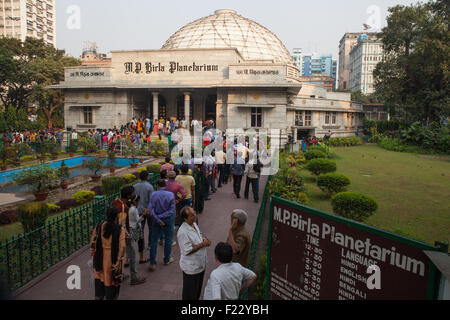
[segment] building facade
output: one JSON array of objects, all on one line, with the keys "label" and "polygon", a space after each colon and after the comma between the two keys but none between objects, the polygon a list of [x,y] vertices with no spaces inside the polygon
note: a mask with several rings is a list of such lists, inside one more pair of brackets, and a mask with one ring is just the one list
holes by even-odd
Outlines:
[{"label": "building facade", "polygon": [[[338,80],[338,89],[343,90],[349,90],[350,72],[350,53],[353,46],[357,44],[358,37],[364,33],[345,33],[341,39],[339,43],[339,57]],[[366,33],[366,34],[370,40],[376,40],[379,33]]]},{"label": "building facade", "polygon": [[[333,60],[331,54],[325,55],[320,55],[316,53],[303,53],[301,48],[294,48],[292,56],[296,63],[300,76],[305,77],[313,76],[317,76],[321,75],[331,77],[336,80],[334,81],[336,84],[337,78],[337,60]],[[332,90],[334,91],[336,87],[334,83]],[[307,82],[313,82],[317,83],[317,81],[311,80]]]},{"label": "building facade", "polygon": [[367,36],[364,34],[358,38],[358,42],[352,49],[350,53],[350,68],[349,89],[352,91],[360,91],[364,94],[370,94],[375,91],[374,82],[373,71],[378,63],[382,61],[383,57],[383,53],[382,42],[379,40],[369,40]]},{"label": "building facade", "polygon": [[25,37],[30,37],[42,39],[48,44],[55,46],[56,44],[55,17],[55,0],[0,0],[0,36],[20,39],[21,41],[25,41]]},{"label": "building facade", "polygon": [[[245,129],[266,130],[277,129],[281,143],[286,142],[289,135],[299,137],[305,134],[320,136],[325,134],[332,126],[340,136],[354,135],[355,129],[363,125],[358,114],[363,114],[362,107],[351,102],[349,93],[336,94],[328,93],[321,85],[301,83],[295,62],[281,41],[269,30],[229,9],[216,10],[213,15],[194,21],[173,34],[159,50],[112,51],[109,65],[86,65],[65,68],[65,81],[50,88],[63,90],[65,99],[65,126],[80,130],[118,127],[131,121],[132,117],[157,119],[214,120],[218,129]],[[335,121],[327,121],[327,112],[336,112]],[[300,112],[305,112],[302,126],[295,114]],[[354,121],[347,124],[346,115],[352,113]]]}]

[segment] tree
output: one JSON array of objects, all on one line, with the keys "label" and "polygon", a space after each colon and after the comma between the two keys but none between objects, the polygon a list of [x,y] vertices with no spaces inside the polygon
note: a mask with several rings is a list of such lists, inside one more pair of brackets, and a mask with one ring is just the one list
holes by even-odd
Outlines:
[{"label": "tree", "polygon": [[385,54],[383,61],[378,64],[374,71],[376,93],[394,110],[394,116],[412,122],[419,121],[424,125],[428,125],[434,121],[439,122],[450,115],[450,101],[448,75],[449,71],[448,60],[450,56],[448,6],[448,1],[442,0],[437,0],[429,3],[406,6],[399,5],[389,9],[390,14],[387,19],[387,26],[381,31],[381,37]]},{"label": "tree", "polygon": [[56,84],[64,80],[64,68],[70,66],[75,66],[80,65],[80,60],[70,57],[65,57],[65,51],[56,49],[52,46],[47,44],[41,39],[26,38],[25,42],[12,38],[0,38],[0,98],[4,105],[11,105],[16,109],[24,108],[31,103],[39,104],[39,108],[43,109],[48,121],[47,126],[52,127],[52,115],[55,110],[62,106],[62,100],[61,93],[47,88],[49,85]]}]

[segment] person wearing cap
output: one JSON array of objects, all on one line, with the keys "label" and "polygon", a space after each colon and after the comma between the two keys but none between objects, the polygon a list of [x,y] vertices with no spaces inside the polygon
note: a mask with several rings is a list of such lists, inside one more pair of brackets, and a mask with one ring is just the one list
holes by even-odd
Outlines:
[{"label": "person wearing cap", "polygon": [[250,254],[251,240],[250,235],[245,225],[247,221],[248,215],[244,210],[240,209],[234,209],[231,215],[231,225],[228,234],[227,242],[231,245],[233,253],[232,260],[234,262],[240,263],[244,267],[248,267],[250,259]]}]

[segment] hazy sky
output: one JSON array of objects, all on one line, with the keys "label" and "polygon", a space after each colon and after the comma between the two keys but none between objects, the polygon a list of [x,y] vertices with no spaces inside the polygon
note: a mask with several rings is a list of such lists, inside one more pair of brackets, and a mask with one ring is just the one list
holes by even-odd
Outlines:
[{"label": "hazy sky", "polygon": [[76,57],[80,57],[84,40],[96,42],[101,52],[106,53],[112,50],[159,49],[170,36],[183,26],[197,19],[213,14],[215,10],[226,8],[236,10],[238,14],[259,23],[275,33],[290,52],[294,48],[302,48],[305,52],[331,53],[336,59],[338,55],[338,44],[345,32],[358,32],[363,30],[362,23],[373,25],[379,21],[379,26],[383,28],[386,24],[387,9],[398,4],[407,5],[420,2],[416,0],[270,0],[147,0],[56,0],[56,47]]}]

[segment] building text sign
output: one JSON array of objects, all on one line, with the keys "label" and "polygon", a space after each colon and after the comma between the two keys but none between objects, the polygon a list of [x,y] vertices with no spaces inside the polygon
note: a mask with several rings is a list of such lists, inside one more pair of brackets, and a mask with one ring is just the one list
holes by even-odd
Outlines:
[{"label": "building text sign", "polygon": [[436,270],[422,250],[437,250],[436,248],[361,224],[331,215],[275,197],[272,199],[271,214],[272,226],[270,256],[270,278],[268,291],[269,299],[304,300],[357,300],[386,299],[390,300],[415,299],[433,299]]},{"label": "building text sign", "polygon": [[190,64],[185,64],[177,62],[172,61],[167,64],[164,64],[160,62],[155,63],[149,62],[124,62],[124,74],[143,74],[162,73],[167,72],[171,74],[182,72],[219,72],[219,65],[205,64],[199,63],[194,62]]}]

